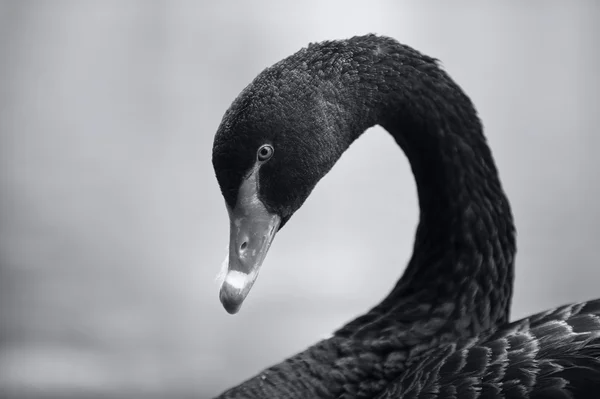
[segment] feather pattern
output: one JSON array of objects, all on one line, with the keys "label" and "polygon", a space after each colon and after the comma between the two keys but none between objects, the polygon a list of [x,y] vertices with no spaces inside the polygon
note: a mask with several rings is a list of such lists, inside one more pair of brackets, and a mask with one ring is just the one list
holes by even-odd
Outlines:
[{"label": "feather pattern", "polygon": [[446,398],[450,399],[507,398],[562,398],[566,399],[583,398],[597,398],[600,391],[600,299],[586,302],[568,305],[537,314],[499,328],[485,337],[476,337],[448,344],[424,354],[422,358],[407,366],[407,371],[395,381],[389,384],[379,398]]}]

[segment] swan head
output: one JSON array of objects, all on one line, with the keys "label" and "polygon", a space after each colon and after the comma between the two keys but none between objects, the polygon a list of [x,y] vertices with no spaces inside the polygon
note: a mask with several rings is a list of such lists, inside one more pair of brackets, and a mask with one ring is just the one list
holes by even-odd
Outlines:
[{"label": "swan head", "polygon": [[217,179],[226,204],[230,221],[230,235],[227,268],[220,290],[220,299],[225,309],[232,314],[238,311],[255,281],[268,250],[276,234],[301,206],[317,183],[329,170],[355,138],[371,125],[365,105],[356,99],[360,84],[355,57],[356,53],[371,45],[367,52],[375,57],[379,48],[378,41],[392,39],[372,37],[350,47],[347,42],[326,42],[306,48],[265,70],[243,91],[226,112],[215,136],[212,161]]}]

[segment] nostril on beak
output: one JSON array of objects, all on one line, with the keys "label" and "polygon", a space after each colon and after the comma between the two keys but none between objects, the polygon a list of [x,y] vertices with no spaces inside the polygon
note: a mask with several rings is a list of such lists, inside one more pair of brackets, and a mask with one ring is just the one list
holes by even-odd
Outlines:
[{"label": "nostril on beak", "polygon": [[250,237],[246,234],[242,234],[237,237],[238,238],[237,243],[237,254],[240,258],[244,258],[246,257],[250,247],[251,242]]}]

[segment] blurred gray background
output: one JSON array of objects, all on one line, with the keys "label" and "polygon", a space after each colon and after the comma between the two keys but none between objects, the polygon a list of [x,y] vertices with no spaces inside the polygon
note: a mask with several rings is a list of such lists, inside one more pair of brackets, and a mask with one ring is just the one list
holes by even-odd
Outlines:
[{"label": "blurred gray background", "polygon": [[383,130],[375,127],[350,149],[274,242],[259,279],[240,314],[228,316],[218,301],[215,277],[224,258],[228,235],[228,217],[211,167],[211,141],[225,109],[259,71],[311,42],[373,32],[388,35],[438,58],[477,104],[516,216],[519,246],[513,319],[568,302],[600,297],[598,250],[600,233],[599,126],[600,3],[596,1],[420,2],[332,2],[53,1],[0,1],[0,397],[207,398],[306,347],[378,302],[394,284],[411,253],[418,210],[413,179],[404,155]]}]

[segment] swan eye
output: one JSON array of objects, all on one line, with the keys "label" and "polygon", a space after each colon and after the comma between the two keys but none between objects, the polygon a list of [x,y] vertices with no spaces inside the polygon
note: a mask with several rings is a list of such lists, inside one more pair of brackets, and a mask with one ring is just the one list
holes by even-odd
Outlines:
[{"label": "swan eye", "polygon": [[270,145],[268,144],[264,144],[266,145],[263,145],[259,148],[257,153],[257,157],[259,161],[266,161],[271,158],[274,152],[274,148]]}]

